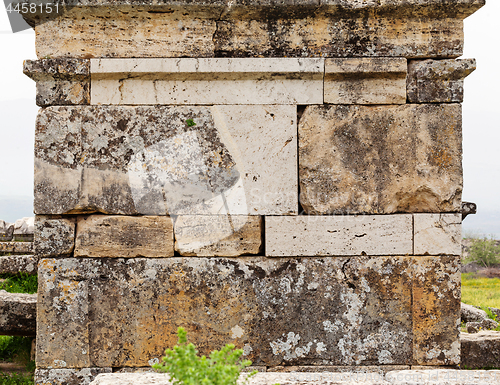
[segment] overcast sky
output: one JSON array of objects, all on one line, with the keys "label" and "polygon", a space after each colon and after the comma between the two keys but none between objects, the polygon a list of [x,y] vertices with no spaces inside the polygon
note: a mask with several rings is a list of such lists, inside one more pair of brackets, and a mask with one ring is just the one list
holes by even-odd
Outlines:
[{"label": "overcast sky", "polygon": [[[500,108],[498,104],[500,89],[499,61],[500,57],[500,36],[498,25],[500,18],[500,0],[488,0],[487,5],[465,20],[465,45],[464,58],[477,58],[477,69],[465,81],[465,99],[463,107],[463,147],[464,187],[463,200],[478,203],[478,214],[467,218],[463,227],[470,232],[496,233],[500,237],[500,188]],[[12,34],[6,13],[2,10],[0,14],[0,47],[2,54],[0,77],[0,112],[1,116],[0,131],[0,218],[11,222],[20,217],[32,215],[33,163],[34,120],[38,109],[35,104],[35,83],[22,74],[22,64],[24,59],[36,59],[34,43],[34,32],[30,30]]]}]

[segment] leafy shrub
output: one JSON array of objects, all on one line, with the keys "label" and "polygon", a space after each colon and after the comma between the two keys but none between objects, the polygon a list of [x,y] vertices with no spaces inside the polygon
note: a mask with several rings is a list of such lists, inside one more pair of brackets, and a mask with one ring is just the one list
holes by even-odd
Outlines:
[{"label": "leafy shrub", "polygon": [[7,373],[0,372],[0,385],[34,385],[34,382],[33,375],[27,375],[29,374],[24,375],[15,373],[9,374],[5,374]]},{"label": "leafy shrub", "polygon": [[[172,349],[167,349],[161,363],[154,364],[152,367],[162,372],[169,373],[174,385],[236,385],[241,371],[252,364],[250,360],[240,360],[243,353],[242,349],[235,349],[234,345],[228,344],[219,351],[215,350],[211,352],[208,358],[204,356],[199,357],[195,346],[191,343],[187,343],[187,332],[180,326],[177,333],[178,335],[178,344]],[[247,382],[249,378],[258,372],[254,371],[247,375],[245,382]]]},{"label": "leafy shrub", "polygon": [[0,277],[6,280],[0,284],[0,290],[5,290],[11,293],[26,293],[33,294],[37,292],[38,286],[37,275],[30,275],[26,273],[21,273],[17,274],[1,274]]},{"label": "leafy shrub", "polygon": [[491,239],[484,238],[482,239],[474,239],[469,249],[469,252],[471,261],[475,262],[482,265],[486,267],[490,267],[500,263],[500,245],[497,245],[495,240]]}]

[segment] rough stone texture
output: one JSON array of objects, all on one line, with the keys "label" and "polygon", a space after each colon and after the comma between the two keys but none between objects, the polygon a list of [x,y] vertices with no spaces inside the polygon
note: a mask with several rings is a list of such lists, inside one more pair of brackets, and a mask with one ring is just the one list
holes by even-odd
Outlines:
[{"label": "rough stone texture", "polygon": [[13,255],[9,256],[0,256],[0,274],[8,273],[11,274],[17,274],[21,272],[29,274],[36,274],[37,270],[38,258],[32,255]]},{"label": "rough stone texture", "polygon": [[441,254],[456,255],[461,255],[462,225],[461,214],[414,214],[414,255],[437,255]]},{"label": "rough stone texture", "polygon": [[74,248],[75,234],[75,229],[76,227],[74,218],[53,218],[45,216],[37,216],[35,221],[36,235],[34,242],[34,251],[37,256],[50,257],[69,255],[73,252]]},{"label": "rough stone texture", "polygon": [[482,330],[486,330],[495,329],[500,325],[498,323],[490,319],[488,319],[481,322],[467,322],[466,327],[467,333],[477,333]]},{"label": "rough stone texture", "polygon": [[37,368],[35,372],[34,380],[36,385],[89,385],[94,380],[97,375],[104,373],[112,373],[112,368],[94,368],[72,369],[41,369]]},{"label": "rough stone texture", "polygon": [[33,242],[0,242],[0,255],[3,254],[28,254],[33,253]]},{"label": "rough stone texture", "polygon": [[74,257],[121,257],[125,258],[144,257],[153,258],[170,257],[174,255],[174,248],[173,225],[170,217],[162,216],[144,216],[140,217],[94,215],[87,217],[78,217]]},{"label": "rough stone texture", "polygon": [[324,102],[330,104],[406,104],[406,84],[407,62],[406,58],[347,58],[343,59],[325,59]]},{"label": "rough stone texture", "polygon": [[266,217],[265,226],[265,248],[266,256],[336,256],[359,255],[403,255],[412,253],[412,215],[401,215],[375,216],[288,216]]},{"label": "rough stone texture", "polygon": [[4,242],[7,241],[11,241],[13,237],[14,228],[14,224],[9,223],[2,220],[0,220],[0,241]]},{"label": "rough stone texture", "polygon": [[[296,108],[292,106],[226,106],[196,107],[142,106],[136,107],[114,106],[83,106],[79,107],[48,107],[38,114],[35,143],[35,213],[40,214],[58,214],[100,212],[106,214],[147,215],[188,214],[230,214],[273,215],[297,213],[297,198]],[[197,125],[190,127],[185,123],[191,118]]]},{"label": "rough stone texture", "polygon": [[487,314],[484,310],[474,307],[474,306],[463,303],[461,303],[461,318],[462,322],[482,322],[485,320],[490,320]]},{"label": "rough stone texture", "polygon": [[[91,8],[80,7],[71,9],[63,15],[36,26],[37,37],[36,42],[37,56],[41,58],[48,56],[52,58],[71,57],[85,58],[96,57],[328,57],[392,56],[416,58],[421,57],[449,58],[461,56],[463,48],[463,18],[485,5],[483,0],[460,1],[452,4],[431,0],[400,4],[391,2],[383,4],[371,2],[368,6],[361,6],[357,1],[352,5],[344,1],[302,4],[285,2],[271,5],[260,2],[253,4],[246,2],[228,5],[224,2],[199,4],[180,2],[162,8],[150,9],[126,4]],[[108,39],[101,39],[104,33]]]},{"label": "rough stone texture", "polygon": [[36,329],[36,318],[37,294],[27,294],[9,293],[4,290],[0,290],[0,335],[17,336],[34,336]]},{"label": "rough stone texture", "polygon": [[307,214],[385,214],[399,212],[460,212],[462,185],[461,148],[461,106],[457,104],[442,105],[360,106],[307,106],[299,122],[299,156],[300,202]]},{"label": "rough stone texture", "polygon": [[15,221],[14,225],[13,238],[14,241],[26,241],[33,242],[34,226],[34,217],[25,217]]},{"label": "rough stone texture", "polygon": [[[426,385],[430,384],[453,385],[496,385],[500,379],[500,370],[485,371],[477,370],[472,371],[446,370],[401,370],[388,372],[385,376],[377,373],[367,373],[351,372],[341,373],[335,372],[313,373],[273,373],[269,372],[257,374],[249,379],[248,385],[265,385],[274,384],[289,385],[293,384],[326,385],[360,384],[367,385],[388,385],[392,384],[409,385]],[[112,374],[104,374],[97,376],[92,385],[170,385],[168,374],[158,373],[114,373]],[[240,381],[244,380],[246,374],[241,374]]]},{"label": "rough stone texture", "polygon": [[[382,376],[391,371],[398,370],[406,370],[410,369],[410,365],[381,365],[375,366],[371,365],[361,366],[327,366],[323,365],[319,366],[280,366],[270,367],[265,371],[270,372],[280,372],[315,373],[327,372],[338,373],[377,373]],[[309,376],[305,374],[297,377],[299,379],[306,380]]]},{"label": "rough stone texture", "polygon": [[470,369],[489,368],[500,368],[500,332],[496,331],[481,331],[475,334],[462,333],[460,334],[461,344],[461,367]]},{"label": "rough stone texture", "polygon": [[452,256],[436,257],[419,257],[415,258],[413,281],[412,306],[413,310],[413,347],[415,363],[419,365],[456,365],[460,363],[460,340],[459,342],[461,280],[460,269],[460,256]]},{"label": "rough stone texture", "polygon": [[323,104],[323,95],[324,59],[302,58],[251,58],[247,59],[215,58],[200,59],[190,58],[167,58],[161,59],[144,58],[140,59],[92,59],[92,91],[91,104],[112,104],[135,105],[148,104],[187,105],[284,104]]},{"label": "rough stone texture", "polygon": [[37,368],[48,368],[147,366],[149,360],[162,356],[165,347],[175,345],[177,326],[184,326],[202,355],[229,342],[235,343],[255,365],[408,365],[413,359],[412,345],[411,284],[413,257],[383,257],[276,259],[253,257],[235,259],[201,258],[138,259],[94,259],[90,258],[42,259],[39,268],[39,300],[37,334]]},{"label": "rough stone texture", "polygon": [[262,239],[263,227],[263,221],[261,216],[239,216],[229,215],[207,216],[196,216],[178,216],[175,220],[174,224],[175,244],[175,249],[181,256],[220,256],[233,257],[243,255],[254,255],[259,254],[263,245]]},{"label": "rough stone texture", "polygon": [[409,61],[408,65],[407,88],[407,95],[409,103],[446,103],[463,102],[463,79],[476,69],[476,63],[475,59],[450,60],[428,60],[420,61]]},{"label": "rough stone texture", "polygon": [[53,105],[81,105],[90,103],[90,65],[89,60],[81,59],[44,59],[35,61],[29,60],[24,61],[23,73],[37,82],[37,90],[36,101],[37,105],[43,107]]}]

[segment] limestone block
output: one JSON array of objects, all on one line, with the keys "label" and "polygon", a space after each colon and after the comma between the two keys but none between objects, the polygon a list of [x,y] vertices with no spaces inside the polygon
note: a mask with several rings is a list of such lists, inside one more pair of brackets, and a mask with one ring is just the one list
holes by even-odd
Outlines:
[{"label": "limestone block", "polygon": [[33,243],[31,242],[0,242],[0,255],[3,254],[29,254],[33,253]]},{"label": "limestone block", "polygon": [[325,66],[324,102],[331,104],[406,104],[406,84],[407,62],[406,58],[344,58],[342,59],[325,59]]},{"label": "limestone block", "polygon": [[460,291],[461,287],[460,262],[460,256],[431,257],[414,257],[415,262],[413,281],[413,340],[414,360],[417,365],[456,365],[460,363],[460,342],[459,337],[460,315]]},{"label": "limestone block", "polygon": [[45,216],[37,216],[35,221],[36,235],[34,241],[34,251],[37,256],[52,257],[63,255],[68,255],[73,252],[75,240],[75,219],[71,218],[63,218],[55,219]]},{"label": "limestone block", "polygon": [[112,373],[112,368],[83,368],[81,369],[36,369],[34,379],[34,383],[37,385],[89,385],[94,380],[97,375],[104,373]]},{"label": "limestone block", "polygon": [[460,212],[462,185],[461,149],[461,106],[457,104],[427,105],[407,105],[396,106],[307,106],[299,122],[299,159],[300,203],[307,214],[387,214],[399,212]]},{"label": "limestone block", "polygon": [[437,255],[441,254],[456,255],[461,255],[462,226],[461,213],[454,214],[414,214],[414,255]]},{"label": "limestone block", "polygon": [[53,105],[81,105],[90,103],[90,64],[89,60],[83,59],[44,59],[35,61],[29,60],[24,61],[23,73],[37,82],[37,90],[36,101],[37,105],[43,107]]},{"label": "limestone block", "polygon": [[174,248],[173,225],[170,217],[162,216],[118,216],[93,215],[86,217],[78,216],[74,257],[120,257],[125,258],[144,257],[153,258],[170,257],[174,255]]},{"label": "limestone block", "polygon": [[0,256],[0,274],[8,273],[9,274],[17,274],[21,272],[29,274],[36,274],[37,270],[38,258],[32,255],[9,255],[5,256]]},{"label": "limestone block", "polygon": [[323,85],[324,59],[300,58],[258,58],[242,59],[220,58],[182,58],[178,59],[170,58],[160,59],[144,58],[142,59],[91,59],[92,85],[91,104],[113,104],[134,105],[161,104],[174,105],[255,104],[259,105],[272,104],[323,104]]},{"label": "limestone block", "polygon": [[336,256],[359,255],[403,255],[412,253],[412,220],[411,215],[367,216],[284,216],[266,217],[265,224],[265,248],[266,256]]},{"label": "limestone block", "polygon": [[36,329],[36,318],[37,294],[31,294],[9,293],[4,290],[0,290],[0,335],[19,336],[34,336]]},{"label": "limestone block", "polygon": [[174,224],[175,244],[175,249],[181,256],[219,256],[234,257],[242,255],[255,255],[259,253],[263,245],[262,242],[263,224],[262,217],[258,216],[224,215],[210,216],[182,215],[176,217]]},{"label": "limestone block", "polygon": [[429,60],[410,60],[408,66],[407,89],[408,101],[411,103],[446,103],[463,102],[463,79],[476,69],[476,63],[475,59],[450,60]]},{"label": "limestone block", "polygon": [[[180,214],[213,215],[218,214],[265,215],[296,214],[298,205],[296,140],[296,106],[233,106],[204,107],[140,106],[115,106],[47,107],[38,117],[35,149],[35,213],[40,214],[100,213],[134,215],[140,214],[155,215]],[[196,125],[190,127],[186,122],[191,118]]]},{"label": "limestone block", "polygon": [[173,346],[177,342],[176,331],[179,325],[187,330],[189,338],[203,355],[228,343],[235,343],[256,366],[300,365],[408,365],[412,358],[411,273],[412,259],[407,257],[302,258],[270,259],[262,257],[230,258],[198,258],[129,259],[62,258],[42,260],[39,269],[40,278],[37,341],[37,368],[58,367],[145,367],[150,360],[163,356],[165,348]]},{"label": "limestone block", "polygon": [[500,332],[496,331],[481,331],[475,334],[460,333],[461,347],[461,367],[470,369],[491,368],[496,368],[500,367]]}]

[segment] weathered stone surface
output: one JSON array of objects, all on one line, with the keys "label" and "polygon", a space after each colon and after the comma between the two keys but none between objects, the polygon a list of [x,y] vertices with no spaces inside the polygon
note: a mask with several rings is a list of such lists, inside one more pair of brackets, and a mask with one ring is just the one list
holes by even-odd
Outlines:
[{"label": "weathered stone surface", "polygon": [[32,255],[12,255],[8,256],[0,256],[0,274],[8,273],[11,274],[17,274],[21,272],[29,274],[36,274],[37,270],[38,258]]},{"label": "weathered stone surface", "polygon": [[[463,371],[446,369],[439,370],[400,370],[388,372],[385,376],[377,373],[368,373],[350,372],[342,373],[334,372],[312,373],[274,373],[270,372],[258,373],[249,379],[248,385],[263,385],[276,384],[289,385],[293,384],[326,385],[360,384],[367,385],[388,385],[392,384],[409,385],[426,385],[431,384],[454,385],[496,385],[500,379],[500,370],[471,370]],[[91,385],[171,385],[168,374],[158,373],[114,373],[112,374],[104,374],[97,376]],[[242,374],[239,381],[243,382],[246,375]]]},{"label": "weathered stone surface", "polygon": [[[40,214],[61,214],[95,212],[132,215],[201,214],[232,214],[273,215],[297,213],[296,106],[228,106],[194,107],[144,106],[135,107],[83,106],[81,107],[48,107],[38,116],[35,149],[35,213]],[[190,118],[197,124],[191,127],[185,122]]]},{"label": "weathered stone surface", "polygon": [[94,380],[97,375],[104,373],[112,373],[112,368],[93,368],[71,369],[41,369],[37,368],[35,372],[34,380],[36,385],[89,385]]},{"label": "weathered stone surface", "polygon": [[385,214],[399,212],[460,212],[462,181],[461,152],[461,106],[457,104],[442,105],[360,106],[307,106],[299,122],[299,158],[300,202],[307,214]]},{"label": "weathered stone surface", "polygon": [[419,365],[456,365],[460,363],[460,342],[459,337],[460,315],[460,290],[461,286],[460,263],[460,256],[433,257],[416,257],[413,278],[413,298],[412,302],[413,312],[413,346],[415,363]]},{"label": "weathered stone surface", "polygon": [[265,226],[265,250],[266,256],[337,256],[360,255],[403,255],[412,253],[412,215],[402,215],[376,216],[286,216],[266,217]]},{"label": "weathered stone surface", "polygon": [[141,59],[91,59],[92,89],[91,104],[107,104],[139,105],[146,104],[189,105],[217,105],[254,104],[258,105],[275,104],[323,104],[323,94],[324,59],[304,58],[251,58],[245,59],[217,58],[176,58],[143,58]]},{"label": "weathered stone surface", "polygon": [[476,69],[476,63],[475,59],[450,60],[430,60],[409,61],[408,66],[407,89],[408,101],[411,103],[446,103],[463,102],[463,79]]},{"label": "weathered stone surface", "polygon": [[35,61],[29,60],[24,61],[23,73],[37,82],[37,90],[36,101],[37,105],[43,107],[53,105],[75,105],[90,104],[90,65],[89,60],[81,59],[44,59]]},{"label": "weathered stone surface", "polygon": [[[443,58],[461,56],[463,48],[463,18],[477,10],[484,4],[484,0],[470,0],[453,4],[434,1],[394,3],[381,4],[373,2],[366,7],[343,1],[307,4],[284,2],[271,5],[260,2],[253,4],[245,2],[228,6],[225,2],[198,4],[179,3],[149,11],[143,7],[124,4],[120,6],[80,7],[71,9],[63,15],[36,26],[37,36],[36,45],[38,58],[49,56],[53,58],[70,57],[86,58],[95,57],[327,57],[392,56],[418,58],[438,57]],[[108,39],[101,39],[104,32]]]},{"label": "weathered stone surface", "polygon": [[14,241],[26,241],[33,242],[34,226],[34,217],[25,217],[15,221],[14,226],[13,237]]},{"label": "weathered stone surface", "polygon": [[471,202],[467,202],[463,201],[461,206],[462,222],[468,215],[475,214],[476,214],[477,210],[477,206],[476,204]]},{"label": "weathered stone surface", "polygon": [[0,255],[3,254],[29,254],[33,252],[33,243],[31,242],[0,242]]},{"label": "weathered stone surface", "polygon": [[237,259],[201,258],[125,259],[66,258],[41,260],[39,270],[39,298],[37,340],[37,367],[42,368],[97,366],[104,367],[147,366],[149,360],[162,356],[164,348],[175,344],[177,327],[182,325],[188,332],[188,336],[203,354],[230,342],[235,343],[255,365],[408,365],[412,359],[411,280],[413,259],[408,257],[384,257],[273,259],[250,257]]},{"label": "weathered stone surface", "polygon": [[325,59],[324,102],[330,104],[406,104],[406,86],[407,60],[403,58],[347,58],[343,59]]},{"label": "weathered stone surface", "polygon": [[73,252],[75,240],[75,229],[76,227],[74,218],[54,218],[38,215],[35,220],[36,236],[34,240],[34,251],[37,256],[50,257],[69,255]]},{"label": "weathered stone surface", "polygon": [[499,325],[498,323],[490,319],[486,319],[481,322],[468,322],[466,325],[466,331],[471,334],[473,333],[477,333],[482,330],[487,330],[496,329]]},{"label": "weathered stone surface", "polygon": [[116,216],[92,215],[88,217],[78,217],[74,257],[120,257],[125,258],[144,257],[153,258],[170,257],[174,255],[174,248],[173,225],[170,217],[162,216]]},{"label": "weathered stone surface", "polygon": [[233,257],[243,255],[254,255],[259,254],[263,246],[262,238],[263,228],[263,221],[261,216],[222,215],[212,216],[195,216],[197,215],[185,216],[176,216],[174,224],[175,244],[175,249],[181,256],[220,256]]},{"label": "weathered stone surface", "polygon": [[[376,366],[372,365],[354,366],[336,366],[316,365],[314,366],[277,366],[268,368],[266,372],[282,372],[313,373],[331,372],[332,373],[377,373],[383,377],[387,372],[397,370],[410,370],[410,365],[380,365]],[[300,379],[305,380],[312,377],[305,374],[295,378],[298,380]]]},{"label": "weathered stone surface", "polygon": [[441,254],[456,255],[461,255],[462,224],[461,214],[414,214],[414,255],[437,255]]},{"label": "weathered stone surface", "polygon": [[475,334],[460,333],[461,345],[461,367],[470,369],[491,368],[500,368],[500,332],[496,331],[481,331]]},{"label": "weathered stone surface", "polygon": [[2,220],[0,220],[0,241],[4,242],[7,241],[11,241],[13,237],[14,228],[14,224],[9,223]]},{"label": "weathered stone surface", "polygon": [[468,323],[469,322],[482,322],[485,320],[490,320],[487,314],[484,310],[476,308],[474,306],[463,303],[461,303],[461,318],[462,322]]},{"label": "weathered stone surface", "polygon": [[12,336],[16,335],[21,336],[34,336],[36,329],[36,318],[37,294],[27,294],[9,293],[4,290],[0,290],[0,334]]}]

